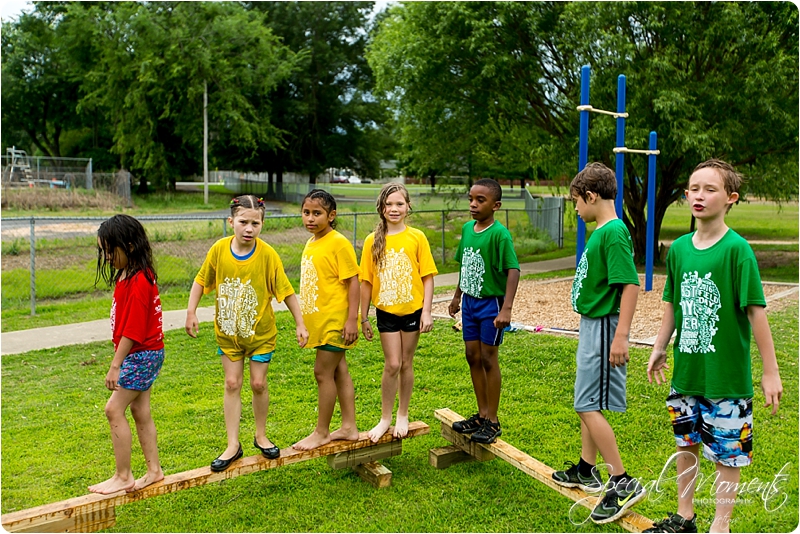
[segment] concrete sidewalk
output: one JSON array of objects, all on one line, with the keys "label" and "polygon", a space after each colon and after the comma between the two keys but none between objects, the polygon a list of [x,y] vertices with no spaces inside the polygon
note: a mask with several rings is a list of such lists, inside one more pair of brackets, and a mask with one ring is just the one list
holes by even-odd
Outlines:
[{"label": "concrete sidewalk", "polygon": [[[111,340],[111,332],[109,318],[99,320],[65,325],[38,328],[0,334],[0,355],[16,354],[33,350],[46,349],[69,345]],[[575,255],[567,257],[521,265],[521,275],[540,273],[575,268]],[[163,311],[163,331],[183,329],[185,324],[186,310]],[[435,287],[452,286],[457,285],[459,272],[436,275],[435,280]],[[213,322],[214,307],[198,308],[197,314],[200,322]],[[286,305],[273,301],[273,310],[278,311],[287,311]]]}]

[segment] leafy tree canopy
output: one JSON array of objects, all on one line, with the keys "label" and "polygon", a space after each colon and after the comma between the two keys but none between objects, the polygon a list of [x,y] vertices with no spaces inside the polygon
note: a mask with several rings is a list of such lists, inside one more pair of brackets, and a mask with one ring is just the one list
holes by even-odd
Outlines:
[{"label": "leafy tree canopy", "polygon": [[[368,54],[380,92],[391,104],[399,120],[399,140],[408,160],[418,167],[462,167],[469,157],[516,172],[570,177],[577,169],[578,115],[580,69],[585,63],[592,66],[591,104],[596,108],[616,110],[617,75],[627,76],[627,145],[633,148],[646,148],[649,131],[658,131],[660,153],[657,172],[656,233],[667,207],[681,196],[694,165],[710,157],[720,157],[740,167],[750,177],[749,192],[780,200],[798,195],[798,17],[795,5],[779,2],[737,3],[680,2],[409,2],[392,7],[380,27]],[[645,224],[646,157],[626,156],[625,221],[633,233],[637,257],[644,256]],[[590,160],[600,160],[613,168],[614,120],[596,116],[591,121]]]}]

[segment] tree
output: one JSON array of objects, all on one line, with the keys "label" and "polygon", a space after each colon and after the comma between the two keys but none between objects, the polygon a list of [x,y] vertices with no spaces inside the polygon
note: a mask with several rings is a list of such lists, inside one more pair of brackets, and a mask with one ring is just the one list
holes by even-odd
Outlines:
[{"label": "tree", "polygon": [[136,3],[122,2],[93,4],[70,3],[69,14],[92,31],[99,59],[87,75],[82,106],[103,107],[114,125],[114,151],[121,155],[123,166],[143,172],[142,189],[146,189],[147,178],[158,185],[173,184],[177,176],[198,172],[202,161],[202,96],[206,83],[209,91],[209,119],[212,136],[210,151],[223,156],[233,150],[244,163],[254,157],[258,147],[281,145],[280,131],[270,121],[269,94],[295,67],[293,54],[272,35],[259,14],[245,11],[239,4],[208,2],[166,2]]},{"label": "tree", "polygon": [[58,26],[59,10],[49,9],[44,11],[37,10],[29,14],[23,13],[15,23],[2,23],[2,107],[3,145],[25,146],[30,151],[35,147],[46,156],[58,158],[66,155],[62,149],[62,135],[69,130],[81,127],[81,118],[76,111],[80,82],[76,75],[75,64]]},{"label": "tree", "polygon": [[[580,66],[590,64],[593,70],[591,104],[600,109],[616,109],[616,76],[626,73],[628,82],[627,145],[645,147],[649,130],[658,131],[660,147],[655,224],[657,234],[667,207],[680,197],[694,165],[712,156],[721,157],[749,172],[751,192],[777,199],[797,196],[798,126],[798,81],[797,8],[786,3],[529,2],[419,2],[391,7],[367,56],[376,73],[378,88],[389,98],[400,121],[400,143],[416,147],[428,137],[436,137],[450,149],[442,152],[451,161],[456,160],[464,145],[477,147],[471,152],[486,161],[505,162],[510,168],[527,164],[532,174],[573,175],[577,169],[578,111]],[[632,234],[638,261],[645,253],[646,158],[626,157],[624,219]],[[613,166],[614,121],[602,118],[591,119],[590,158]]]},{"label": "tree", "polygon": [[317,176],[329,167],[349,167],[364,176],[377,177],[379,173],[379,162],[392,147],[392,141],[385,124],[389,118],[384,107],[372,97],[372,73],[363,55],[369,35],[367,25],[373,2],[249,2],[250,9],[266,13],[267,26],[298,56],[301,66],[277,87],[273,97],[272,120],[284,133],[285,145],[261,151],[269,169],[279,175],[284,171],[307,171],[314,183]]}]

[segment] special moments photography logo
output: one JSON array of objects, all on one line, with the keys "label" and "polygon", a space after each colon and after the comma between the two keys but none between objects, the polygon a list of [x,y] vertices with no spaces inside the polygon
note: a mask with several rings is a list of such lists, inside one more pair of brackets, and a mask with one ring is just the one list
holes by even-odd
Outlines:
[{"label": "special moments photography logo", "polygon": [[[604,492],[625,492],[637,481],[646,489],[647,499],[657,501],[662,499],[667,489],[683,486],[683,498],[694,493],[692,501],[695,506],[739,505],[749,505],[758,501],[767,512],[775,512],[784,506],[789,496],[785,490],[785,486],[789,478],[790,462],[785,463],[771,479],[763,480],[756,477],[746,481],[731,482],[720,479],[720,472],[715,470],[714,474],[704,475],[700,472],[696,456],[686,452],[676,452],[667,461],[656,479],[648,481],[633,479],[624,480],[621,487],[609,480],[600,490],[592,495],[597,498]],[[588,497],[575,502],[570,509],[570,521],[575,525],[580,525],[588,521],[592,506]],[[691,465],[681,471],[677,470],[678,458],[682,455],[689,455],[693,458]],[[671,476],[668,472],[674,463],[676,467],[676,474]]]}]

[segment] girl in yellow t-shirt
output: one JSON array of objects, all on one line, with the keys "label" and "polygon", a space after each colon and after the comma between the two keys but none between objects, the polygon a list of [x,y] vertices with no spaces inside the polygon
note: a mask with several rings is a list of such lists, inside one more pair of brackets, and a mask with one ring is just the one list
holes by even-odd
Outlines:
[{"label": "girl in yellow t-shirt", "polygon": [[374,335],[367,317],[371,300],[375,305],[377,325],[385,358],[381,384],[382,392],[382,412],[380,422],[368,432],[370,439],[376,443],[389,428],[399,381],[399,401],[393,436],[401,438],[406,436],[408,431],[408,410],[414,382],[413,358],[421,332],[429,332],[432,328],[431,308],[436,268],[427,239],[422,232],[405,224],[405,220],[411,209],[408,192],[401,183],[389,183],[382,188],[376,203],[377,211],[381,219],[374,232],[365,239],[361,261],[361,290],[362,330],[366,339],[371,341]]},{"label": "girl in yellow t-shirt", "polygon": [[216,290],[215,332],[225,376],[224,415],[227,434],[227,449],[211,463],[211,471],[223,471],[244,454],[239,439],[239,425],[242,406],[240,394],[243,380],[244,359],[249,357],[250,385],[253,393],[252,402],[256,431],[253,444],[267,458],[274,459],[280,457],[280,449],[264,435],[269,404],[267,371],[275,350],[277,333],[271,301],[273,297],[284,302],[294,317],[298,344],[303,347],[309,339],[297,299],[285,273],[280,258],[272,247],[258,237],[263,225],[265,207],[263,201],[251,195],[241,195],[230,202],[231,216],[227,219],[235,234],[231,237],[220,239],[211,248],[194,282],[190,293],[185,330],[189,336],[196,337],[198,330],[197,307],[203,294]]},{"label": "girl in yellow t-shirt", "polygon": [[[358,440],[359,434],[355,419],[355,400],[354,387],[345,358],[346,350],[354,347],[358,339],[359,269],[353,246],[344,236],[335,230],[336,204],[334,197],[324,190],[314,189],[306,195],[301,205],[303,224],[312,235],[307,242],[302,255],[301,266],[300,297],[302,315],[310,333],[307,347],[316,349],[314,372],[318,387],[318,418],[315,430],[307,437],[292,446],[299,450],[312,450],[334,440]],[[330,425],[338,394],[342,423],[338,430],[330,433]]]}]

